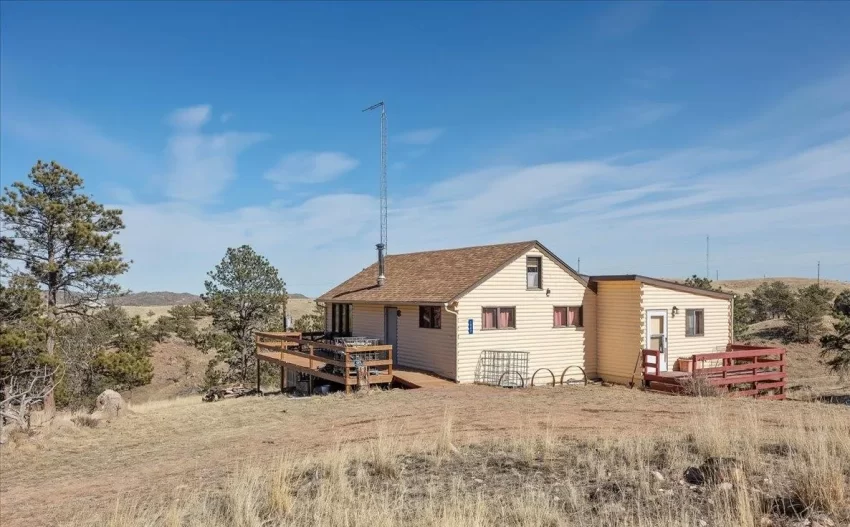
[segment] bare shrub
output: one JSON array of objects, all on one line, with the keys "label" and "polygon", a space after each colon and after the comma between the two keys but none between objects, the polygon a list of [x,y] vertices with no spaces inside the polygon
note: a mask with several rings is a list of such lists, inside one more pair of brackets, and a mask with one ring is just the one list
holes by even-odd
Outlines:
[{"label": "bare shrub", "polygon": [[698,376],[689,376],[678,381],[682,388],[682,395],[702,397],[718,397],[724,394],[723,390],[711,384],[708,378],[696,375]]}]

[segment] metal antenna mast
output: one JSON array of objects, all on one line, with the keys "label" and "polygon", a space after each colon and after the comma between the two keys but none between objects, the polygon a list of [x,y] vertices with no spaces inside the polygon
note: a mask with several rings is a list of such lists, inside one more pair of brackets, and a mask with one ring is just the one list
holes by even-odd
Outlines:
[{"label": "metal antenna mast", "polygon": [[387,245],[387,127],[386,108],[385,103],[382,101],[363,110],[365,112],[381,108],[381,142],[380,165],[380,242],[386,252]]}]

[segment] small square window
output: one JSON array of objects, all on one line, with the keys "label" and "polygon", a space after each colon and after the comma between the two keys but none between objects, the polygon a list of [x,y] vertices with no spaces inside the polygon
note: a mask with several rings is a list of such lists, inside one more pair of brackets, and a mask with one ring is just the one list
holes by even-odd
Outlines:
[{"label": "small square window", "polygon": [[686,309],[686,336],[704,336],[704,309]]},{"label": "small square window", "polygon": [[419,328],[440,329],[441,327],[441,308],[438,306],[419,306]]},{"label": "small square window", "polygon": [[542,257],[527,257],[527,261],[526,265],[527,269],[527,289],[542,289]]}]

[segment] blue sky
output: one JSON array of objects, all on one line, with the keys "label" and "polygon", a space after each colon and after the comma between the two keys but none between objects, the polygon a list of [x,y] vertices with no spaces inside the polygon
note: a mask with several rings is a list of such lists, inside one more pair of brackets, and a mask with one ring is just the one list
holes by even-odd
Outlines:
[{"label": "blue sky", "polygon": [[850,3],[377,3],[300,4],[263,2],[5,3],[0,8],[0,166],[3,186],[24,177],[37,159],[56,160],[82,175],[95,199],[124,210],[126,229],[119,238],[133,266],[120,282],[133,290],[202,291],[204,277],[229,247],[248,243],[278,266],[291,291],[317,295],[373,261],[378,232],[379,117],[359,110],[382,99],[387,102],[389,126],[389,250],[393,253],[536,238],[586,273],[640,273],[665,277],[705,274],[705,235],[712,240],[711,273],[721,277],[814,276],[818,259],[825,277],[850,280]]}]

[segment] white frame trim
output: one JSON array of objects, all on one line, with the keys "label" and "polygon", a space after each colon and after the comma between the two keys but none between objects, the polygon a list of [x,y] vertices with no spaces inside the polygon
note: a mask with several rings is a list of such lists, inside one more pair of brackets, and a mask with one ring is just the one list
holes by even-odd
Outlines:
[{"label": "white frame trim", "polygon": [[668,314],[666,309],[651,309],[645,311],[645,326],[644,345],[645,349],[650,349],[650,320],[652,316],[663,316],[664,332],[663,334],[664,338],[663,349],[661,355],[662,358],[658,367],[658,372],[664,372],[669,370],[669,349],[668,345],[669,337]]}]

